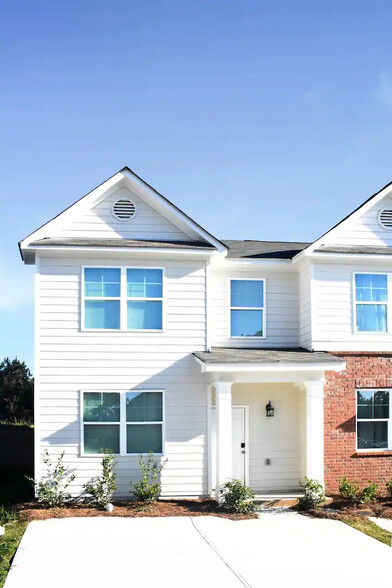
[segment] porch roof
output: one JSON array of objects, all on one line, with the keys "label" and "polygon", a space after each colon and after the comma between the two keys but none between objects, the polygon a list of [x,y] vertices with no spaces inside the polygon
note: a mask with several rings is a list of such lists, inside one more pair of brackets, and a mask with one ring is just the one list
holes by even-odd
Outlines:
[{"label": "porch roof", "polygon": [[345,363],[343,359],[325,352],[316,351],[314,352],[301,348],[279,349],[221,348],[215,347],[208,351],[198,351],[193,354],[202,367],[202,371],[215,371],[233,369],[237,369],[246,371],[263,370],[290,370],[301,369],[342,371],[345,367]]}]

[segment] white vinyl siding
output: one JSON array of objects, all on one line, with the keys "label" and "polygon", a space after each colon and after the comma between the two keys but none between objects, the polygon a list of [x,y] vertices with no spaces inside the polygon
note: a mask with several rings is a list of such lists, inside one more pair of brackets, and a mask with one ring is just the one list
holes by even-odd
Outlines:
[{"label": "white vinyl siding", "polygon": [[[85,211],[63,227],[56,236],[83,238],[116,238],[162,240],[169,240],[190,241],[190,237],[129,190],[123,187],[119,189],[93,208]],[[112,206],[119,198],[129,198],[136,206],[136,215],[128,221],[117,220],[112,213]]]},{"label": "white vinyl siding", "polygon": [[302,347],[310,349],[312,344],[312,329],[311,318],[312,306],[311,291],[312,267],[310,263],[308,263],[299,268],[299,291],[300,321],[299,342]]},{"label": "white vinyl siding", "polygon": [[387,273],[381,263],[375,264],[368,264],[364,258],[363,264],[346,262],[336,263],[319,262],[315,265],[312,296],[312,336],[313,346],[315,350],[344,351],[392,351],[392,335],[387,333],[378,333],[356,332],[355,325],[355,310],[354,273]]},{"label": "white vinyl siding", "polygon": [[[78,470],[78,477],[73,488],[75,495],[79,492],[83,483],[100,471],[100,457],[80,456],[80,391],[116,391],[124,393],[136,389],[165,389],[165,451],[168,461],[162,473],[162,488],[164,496],[200,496],[207,492],[206,387],[192,353],[205,348],[205,263],[201,261],[189,261],[159,260],[165,269],[167,301],[165,305],[166,324],[164,333],[123,331],[119,332],[81,332],[79,327],[81,266],[98,265],[96,257],[52,259],[48,256],[41,258],[39,278],[37,337],[37,370],[39,377],[37,392],[39,415],[38,430],[40,455],[46,447],[54,457],[65,450],[65,464]],[[137,456],[117,457],[118,483],[118,495],[129,495],[130,482],[140,479],[140,469]],[[124,266],[155,267],[156,263],[144,260],[137,264],[133,258],[132,263],[124,261]],[[118,258],[111,262],[112,267],[119,267]],[[105,266],[111,264],[105,259]]]},{"label": "white vinyl siding", "polygon": [[324,240],[326,244],[354,246],[392,246],[392,231],[383,229],[378,222],[378,216],[380,211],[385,208],[392,208],[392,200],[390,196],[387,196],[379,202],[357,219],[349,219],[326,236]]},{"label": "white vinyl siding", "polygon": [[231,269],[214,267],[209,283],[210,290],[211,324],[211,339],[212,345],[221,346],[248,347],[255,347],[260,346],[260,338],[245,337],[241,338],[231,338],[230,333],[230,279],[264,279],[266,284],[265,293],[265,331],[266,337],[262,339],[262,347],[294,347],[299,345],[299,307],[298,274],[290,271],[253,270],[248,267]]}]

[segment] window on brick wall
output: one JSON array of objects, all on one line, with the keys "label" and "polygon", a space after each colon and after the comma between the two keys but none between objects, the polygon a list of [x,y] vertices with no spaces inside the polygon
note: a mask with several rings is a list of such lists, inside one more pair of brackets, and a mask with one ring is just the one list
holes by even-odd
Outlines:
[{"label": "window on brick wall", "polygon": [[392,448],[392,438],[390,412],[390,390],[357,390],[357,450],[384,450]]}]

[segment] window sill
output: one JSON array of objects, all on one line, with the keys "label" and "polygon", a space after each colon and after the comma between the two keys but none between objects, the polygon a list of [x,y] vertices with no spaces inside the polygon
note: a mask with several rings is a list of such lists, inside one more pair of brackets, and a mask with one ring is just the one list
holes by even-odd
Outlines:
[{"label": "window sill", "polygon": [[388,449],[390,450],[370,451],[357,451],[351,456],[356,458],[377,457],[392,457],[392,449]]}]

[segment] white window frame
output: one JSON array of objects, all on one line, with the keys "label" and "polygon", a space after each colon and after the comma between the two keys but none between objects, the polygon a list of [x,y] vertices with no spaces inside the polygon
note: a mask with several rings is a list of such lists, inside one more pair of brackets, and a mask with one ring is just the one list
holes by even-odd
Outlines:
[{"label": "white window frame", "polygon": [[[367,271],[354,271],[352,277],[352,288],[353,310],[353,333],[360,336],[375,335],[383,337],[389,335],[392,331],[392,274],[387,272]],[[371,301],[357,302],[356,297],[356,275],[382,275],[387,277],[387,302],[378,301],[376,302]],[[375,331],[359,331],[357,328],[357,304],[377,304],[386,305],[387,309],[387,332]]]},{"label": "white window frame", "polygon": [[[228,283],[228,339],[253,340],[259,340],[266,339],[266,278],[242,278],[230,277]],[[264,305],[261,307],[231,307],[231,285],[232,281],[255,281],[262,282],[263,286],[263,301]],[[259,336],[233,336],[231,333],[231,310],[262,310],[262,325],[263,335]]]},{"label": "white window frame", "polygon": [[[124,408],[125,430],[125,455],[130,456],[137,456],[141,453],[126,453],[127,442],[127,426],[129,425],[133,426],[144,425],[155,425],[160,424],[162,427],[162,453],[153,453],[153,455],[160,456],[165,454],[164,442],[165,438],[165,397],[164,390],[153,390],[155,389],[141,390],[138,389],[134,390],[128,390],[124,395]],[[162,394],[162,421],[142,421],[134,422],[136,421],[128,422],[126,419],[126,394],[131,392],[144,393],[157,393],[157,392]]]},{"label": "white window frame", "polygon": [[[84,448],[84,425],[115,425],[119,427],[119,445],[120,453],[115,453],[116,456],[121,454],[121,393],[117,390],[82,390],[80,393],[80,436],[81,448],[80,452],[81,456],[90,457],[98,456],[102,457],[102,453],[95,454],[91,453],[85,453]],[[113,394],[114,393],[120,395],[120,420],[115,422],[111,421],[97,422],[84,422],[84,393],[97,393],[102,394],[109,393]]]},{"label": "white window frame", "polygon": [[[137,388],[125,390],[88,390],[86,389],[80,390],[80,457],[102,457],[102,453],[95,454],[91,453],[85,453],[84,448],[84,425],[106,424],[109,425],[118,425],[120,429],[119,433],[120,437],[120,452],[115,456],[122,457],[126,457],[139,456],[139,453],[127,453],[127,424],[135,425],[140,424],[162,424],[162,453],[153,453],[154,456],[165,456],[166,452],[166,430],[165,407],[165,389],[139,389]],[[120,394],[120,422],[115,422],[93,423],[84,421],[84,393],[115,393]],[[126,395],[131,392],[143,393],[156,392],[162,393],[162,421],[137,422],[127,423],[126,418]]]},{"label": "white window frame", "polygon": [[[358,453],[361,452],[367,453],[392,451],[392,418],[391,411],[392,389],[386,388],[357,388],[355,391],[355,399],[356,421],[356,450]],[[388,392],[389,396],[389,418],[367,419],[358,418],[358,411],[357,392],[375,392],[377,391]],[[388,439],[388,448],[358,448],[358,422],[384,422],[387,421]]]},{"label": "white window frame", "polygon": [[[100,265],[85,265],[81,266],[80,293],[80,332],[86,332],[109,333],[117,332],[136,333],[142,333],[146,334],[153,333],[163,333],[165,329],[165,293],[166,279],[164,267],[148,266],[144,265],[136,266]],[[127,298],[127,269],[138,269],[145,270],[154,269],[162,271],[162,298]],[[85,328],[85,300],[97,300],[101,301],[110,300],[120,300],[120,325],[119,329]],[[162,329],[127,329],[127,304],[128,300],[143,301],[161,301],[162,305]],[[85,269],[120,269],[120,297],[86,297],[84,293],[85,291]]]}]

